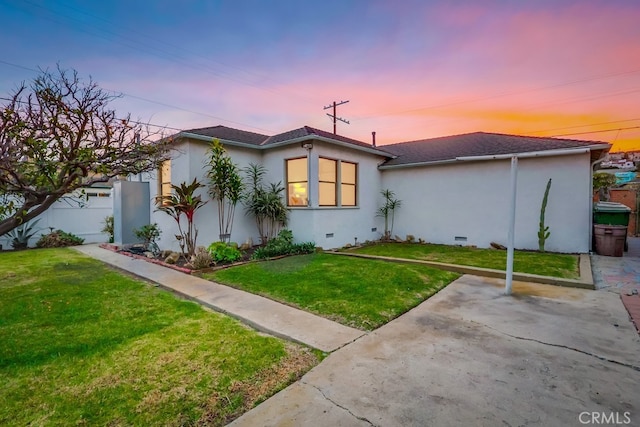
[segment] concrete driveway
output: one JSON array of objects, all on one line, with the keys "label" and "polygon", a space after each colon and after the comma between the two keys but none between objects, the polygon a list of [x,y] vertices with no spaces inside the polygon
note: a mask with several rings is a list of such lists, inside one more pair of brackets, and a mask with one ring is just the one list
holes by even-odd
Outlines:
[{"label": "concrete driveway", "polygon": [[504,280],[464,276],[417,308],[335,352],[300,380],[232,423],[236,426],[455,426],[463,425],[498,426],[578,426],[605,418],[629,425],[640,425],[640,339],[616,293],[611,293],[514,282],[514,296],[503,296]]}]

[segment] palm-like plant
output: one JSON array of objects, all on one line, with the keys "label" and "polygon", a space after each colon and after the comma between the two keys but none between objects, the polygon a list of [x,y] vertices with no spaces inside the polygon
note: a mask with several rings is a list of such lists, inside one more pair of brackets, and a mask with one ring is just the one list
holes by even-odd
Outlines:
[{"label": "palm-like plant", "polygon": [[[157,210],[167,213],[170,216],[177,222],[180,235],[175,235],[179,242],[182,252],[185,257],[195,255],[198,231],[194,223],[194,216],[196,211],[208,202],[203,201],[200,195],[195,196],[195,192],[198,188],[205,187],[195,179],[188,185],[184,182],[179,185],[171,185],[173,192],[168,195],[161,195],[156,197]],[[187,221],[187,227],[185,231],[182,227],[181,219],[184,214]]]},{"label": "palm-like plant", "polygon": [[208,153],[209,156],[207,176],[209,183],[209,195],[217,204],[219,227],[219,236],[221,241],[229,242],[232,230],[235,208],[238,202],[241,199],[244,186],[242,179],[238,171],[238,167],[234,164],[222,145],[218,140],[214,140],[210,146]]},{"label": "palm-like plant", "polygon": [[271,239],[278,235],[281,228],[287,225],[288,210],[283,200],[282,196],[284,189],[281,182],[275,183],[270,183],[266,188],[262,181],[266,171],[262,165],[251,164],[244,171],[248,181],[248,188],[244,198],[245,209],[246,213],[254,216],[262,244],[266,244]]},{"label": "palm-like plant", "polygon": [[[384,197],[385,201],[384,205],[379,208],[376,216],[384,218],[385,224],[385,229],[383,239],[388,240],[390,239],[393,231],[395,212],[395,210],[401,206],[401,200],[395,199],[395,194],[392,190],[386,189],[381,191],[381,195]],[[389,219],[391,223],[389,228]]]}]

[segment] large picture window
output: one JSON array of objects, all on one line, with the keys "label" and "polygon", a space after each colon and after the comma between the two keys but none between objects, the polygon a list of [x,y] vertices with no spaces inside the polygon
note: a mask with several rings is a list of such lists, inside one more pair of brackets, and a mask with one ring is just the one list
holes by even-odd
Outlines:
[{"label": "large picture window", "polygon": [[319,206],[357,206],[357,166],[355,163],[325,158],[319,158],[319,173],[318,177],[319,185]]},{"label": "large picture window", "polygon": [[290,159],[286,161],[287,193],[288,206],[308,206],[308,179],[307,158]]}]

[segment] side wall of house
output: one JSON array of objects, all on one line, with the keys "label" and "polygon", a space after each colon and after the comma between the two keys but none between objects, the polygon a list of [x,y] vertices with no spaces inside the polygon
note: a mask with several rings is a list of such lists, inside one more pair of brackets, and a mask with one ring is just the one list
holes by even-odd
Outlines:
[{"label": "side wall of house", "polygon": [[[510,207],[510,160],[469,162],[437,166],[382,170],[382,187],[393,190],[402,203],[396,214],[393,234],[403,237],[410,234],[434,243],[472,245],[488,248],[491,242],[498,242],[506,246]],[[545,219],[551,233],[545,248],[549,251],[573,253],[589,251],[590,190],[590,165],[589,154],[566,156],[520,159],[518,164],[515,246],[521,249],[538,249],[538,231],[541,205],[547,181],[552,179]]]},{"label": "side wall of house", "polygon": [[[200,141],[186,141],[177,146],[172,158],[171,167],[171,181],[175,186],[185,181],[188,185],[195,178],[205,186],[197,191],[207,203],[196,212],[195,221],[198,231],[197,246],[206,246],[211,243],[219,240],[219,233],[217,203],[209,198],[206,178],[207,150],[207,144]],[[245,215],[243,205],[239,202],[236,208],[231,236],[231,241],[242,243],[249,239],[258,242],[258,236],[253,218]],[[152,209],[151,222],[156,222],[161,227],[162,233],[159,243],[161,249],[179,250],[179,245],[175,235],[179,234],[177,225],[173,219],[165,213]],[[261,151],[230,146],[224,146],[228,153],[236,164],[242,169],[252,163],[261,163]],[[151,204],[158,193],[159,189],[156,172],[145,177],[150,182]],[[182,225],[187,225],[184,218]]]},{"label": "side wall of house", "polygon": [[[318,246],[328,249],[353,244],[356,238],[360,242],[380,238],[380,229],[372,231],[376,226],[375,213],[379,199],[381,176],[377,168],[378,164],[384,158],[372,154],[319,141],[313,141],[313,148],[307,151],[299,144],[294,144],[280,148],[275,148],[265,151],[262,162],[268,171],[267,182],[282,182],[286,188],[285,161],[289,159],[308,156],[308,186],[310,206],[290,208],[288,229],[292,229],[296,242],[313,241]],[[350,162],[357,164],[357,207],[320,207],[318,201],[318,161],[320,157]]]}]

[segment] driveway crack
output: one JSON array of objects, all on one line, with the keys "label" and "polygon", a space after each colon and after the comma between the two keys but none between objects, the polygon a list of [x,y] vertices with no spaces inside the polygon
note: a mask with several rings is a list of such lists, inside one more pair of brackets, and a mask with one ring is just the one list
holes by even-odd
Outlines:
[{"label": "driveway crack", "polygon": [[318,391],[326,400],[330,402],[334,405],[342,409],[347,412],[352,416],[357,419],[366,423],[373,427],[378,427],[366,418],[358,416],[351,411],[351,410],[346,407],[341,405],[330,398],[317,386],[300,380],[301,383],[312,387]]},{"label": "driveway crack", "polygon": [[560,344],[549,343],[533,338],[524,337],[513,335],[498,329],[482,323],[478,322],[472,320],[472,322],[504,335],[515,339],[534,342],[545,345],[553,347],[562,348],[584,354],[595,358],[600,360],[629,368],[640,372],[640,366],[632,365],[634,364],[619,361],[602,356],[586,351],[576,348]]}]

